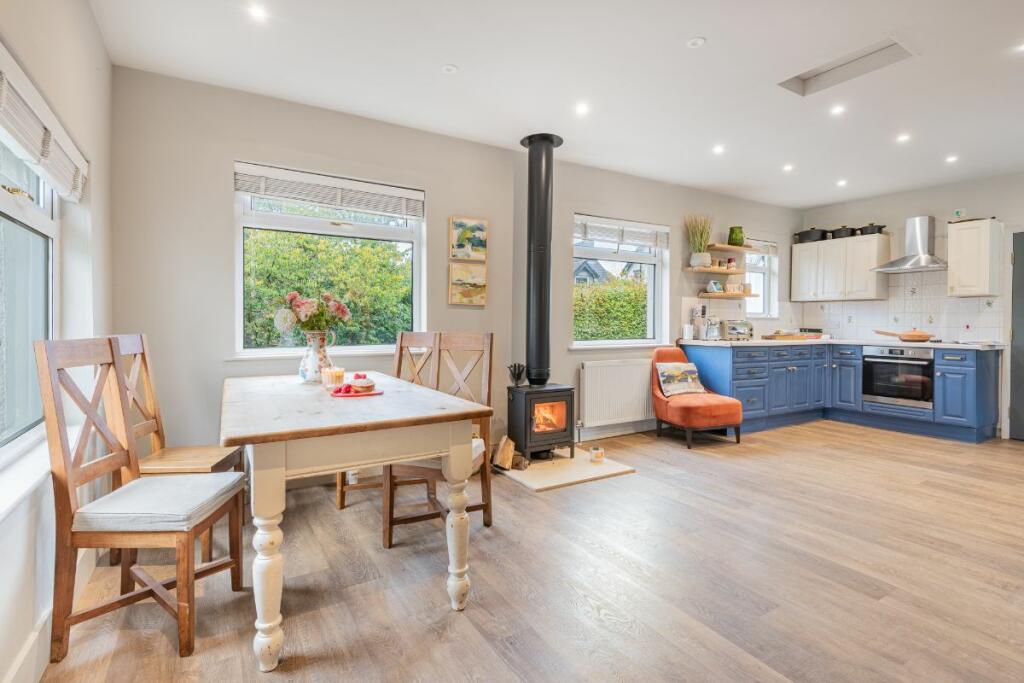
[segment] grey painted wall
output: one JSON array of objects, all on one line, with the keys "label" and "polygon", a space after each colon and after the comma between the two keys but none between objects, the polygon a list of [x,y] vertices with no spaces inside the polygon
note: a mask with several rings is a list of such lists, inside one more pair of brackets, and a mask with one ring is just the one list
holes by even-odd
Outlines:
[{"label": "grey painted wall", "polygon": [[[117,67],[114,76],[115,263],[114,302],[116,328],[121,331],[143,330],[150,335],[158,385],[172,443],[207,442],[217,438],[220,388],[224,376],[294,372],[296,360],[230,361],[234,340],[234,225],[231,174],[233,160],[247,160],[424,188],[427,199],[427,327],[434,329],[495,331],[495,432],[504,432],[505,365],[524,356],[525,270],[525,152],[474,143],[299,104]],[[680,334],[680,297],[695,294],[704,280],[684,276],[680,266],[689,253],[680,225],[685,212],[713,213],[718,239],[724,239],[727,225],[742,223],[750,236],[779,240],[783,257],[783,299],[788,299],[788,241],[801,219],[796,211],[573,164],[558,163],[555,176],[555,237],[552,254],[556,264],[552,306],[552,380],[572,382],[582,358],[648,357],[650,350],[568,352],[571,335],[571,236],[574,211],[671,225],[671,288],[669,340]],[[491,222],[488,305],[481,310],[447,305],[446,230],[448,217],[455,214],[483,217]],[[349,368],[390,369],[390,357],[335,358]],[[789,324],[798,322],[785,306]]]},{"label": "grey painted wall", "polygon": [[[215,442],[218,437],[220,388],[224,376],[295,373],[298,359],[230,361],[234,346],[235,238],[232,174],[234,160],[261,162],[425,189],[427,201],[427,325],[434,329],[495,331],[495,367],[502,369],[509,354],[512,259],[512,165],[509,151],[289,102],[116,67],[114,102],[115,243],[114,304],[117,330],[148,332],[153,350],[156,379],[171,444]],[[490,220],[489,302],[485,309],[447,305],[446,234],[448,217],[456,213]],[[334,358],[347,368],[391,371],[391,356]],[[502,427],[504,405],[495,401]]]}]

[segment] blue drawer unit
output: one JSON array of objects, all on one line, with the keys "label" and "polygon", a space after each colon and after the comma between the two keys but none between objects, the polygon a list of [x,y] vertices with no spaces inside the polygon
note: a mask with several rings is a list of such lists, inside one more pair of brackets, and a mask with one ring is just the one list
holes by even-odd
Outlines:
[{"label": "blue drawer unit", "polygon": [[827,358],[828,354],[828,346],[824,344],[819,344],[812,347],[813,349],[813,358]]},{"label": "blue drawer unit", "polygon": [[772,362],[781,361],[808,359],[812,356],[812,348],[808,346],[785,346],[778,348],[772,349],[771,354],[771,358]]},{"label": "blue drawer unit", "polygon": [[934,359],[935,366],[948,365],[959,367],[976,367],[977,363],[977,351],[968,349],[968,350],[936,349]]},{"label": "blue drawer unit", "polygon": [[918,420],[929,422],[933,421],[933,411],[928,409],[910,406],[905,406],[867,401],[863,401],[863,412],[900,418]]},{"label": "blue drawer unit", "polygon": [[767,401],[768,383],[766,379],[759,381],[744,381],[736,382],[733,396],[742,402],[744,419],[762,417],[768,414]]},{"label": "blue drawer unit", "polygon": [[837,345],[831,347],[831,356],[834,361],[839,360],[862,360],[862,355],[863,347],[851,345]]},{"label": "blue drawer unit", "polygon": [[733,348],[733,360],[737,363],[764,361],[768,360],[769,356],[769,349],[764,347],[759,348]]},{"label": "blue drawer unit", "polygon": [[769,365],[763,364],[745,365],[738,365],[733,368],[733,379],[737,381],[756,379],[767,379],[769,372]]}]

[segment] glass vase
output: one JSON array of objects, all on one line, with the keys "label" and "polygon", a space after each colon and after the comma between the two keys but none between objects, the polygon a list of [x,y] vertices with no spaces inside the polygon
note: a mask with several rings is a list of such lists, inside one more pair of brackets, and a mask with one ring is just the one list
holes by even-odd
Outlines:
[{"label": "glass vase", "polygon": [[307,347],[299,367],[299,376],[306,383],[321,383],[321,369],[328,367],[333,367],[333,363],[327,353],[328,339],[330,333],[330,345],[334,345],[335,337],[333,331],[304,331],[307,343]]}]

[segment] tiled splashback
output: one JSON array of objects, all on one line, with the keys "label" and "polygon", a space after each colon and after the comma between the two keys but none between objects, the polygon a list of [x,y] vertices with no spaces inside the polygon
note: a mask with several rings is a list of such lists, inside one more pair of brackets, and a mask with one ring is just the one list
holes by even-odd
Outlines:
[{"label": "tiled splashback", "polygon": [[882,301],[836,302],[807,303],[803,305],[803,327],[820,327],[836,338],[866,340],[887,338],[874,333],[876,329],[897,332],[917,327],[945,340],[964,341],[1007,341],[1001,297],[979,298],[958,298],[946,296],[946,271],[937,272],[893,274],[889,275],[889,299]]}]

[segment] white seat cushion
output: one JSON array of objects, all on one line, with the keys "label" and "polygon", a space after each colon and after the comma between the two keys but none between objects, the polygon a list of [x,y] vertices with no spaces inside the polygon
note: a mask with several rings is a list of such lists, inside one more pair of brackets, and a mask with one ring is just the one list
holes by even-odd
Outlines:
[{"label": "white seat cushion", "polygon": [[[472,440],[472,456],[473,460],[472,473],[475,474],[480,468],[485,458],[486,445],[483,439],[475,437]],[[413,461],[401,464],[437,469],[441,469],[441,462],[440,458],[429,458],[431,459]]]},{"label": "white seat cushion", "polygon": [[74,516],[72,531],[94,531],[149,532],[188,531],[203,520],[243,488],[245,475],[239,471],[200,474],[153,476],[136,479],[79,509]]}]

